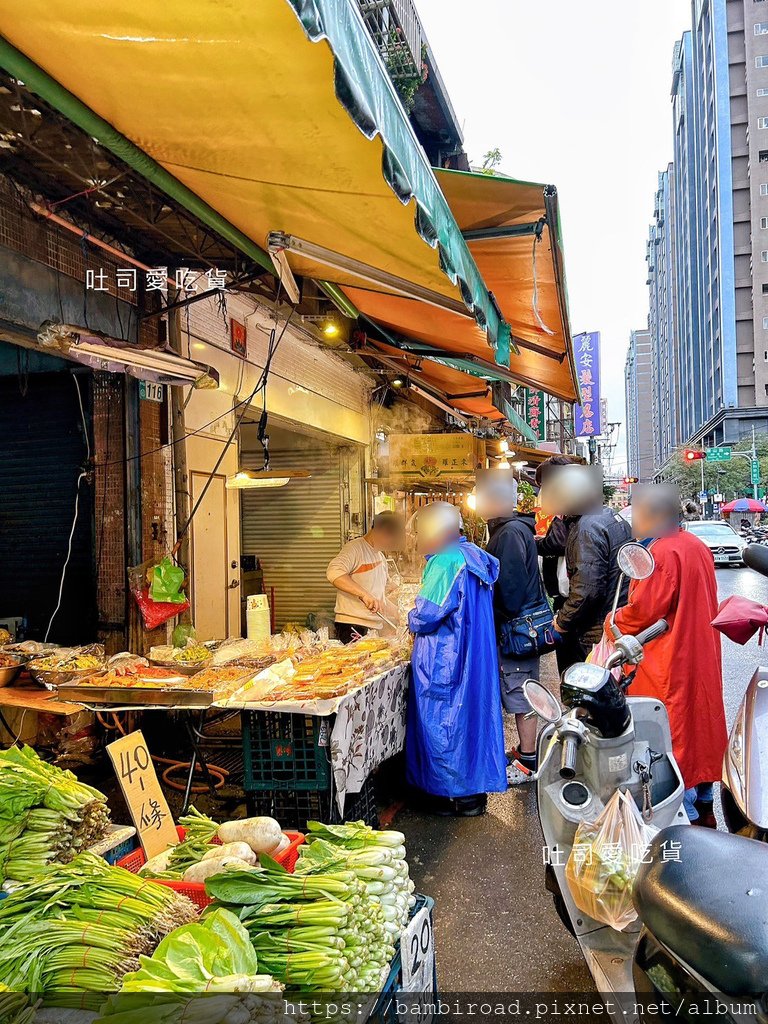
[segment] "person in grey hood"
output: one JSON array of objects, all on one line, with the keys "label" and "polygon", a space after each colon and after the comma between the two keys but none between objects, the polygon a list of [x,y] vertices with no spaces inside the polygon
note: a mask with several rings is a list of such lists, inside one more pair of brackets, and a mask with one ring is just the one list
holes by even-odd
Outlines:
[{"label": "person in grey hood", "polygon": [[[478,488],[478,510],[488,524],[489,538],[486,548],[500,563],[499,576],[494,587],[494,613],[498,635],[502,625],[515,619],[544,600],[543,584],[540,577],[535,536],[535,516],[517,512],[517,483],[511,470],[490,470]],[[504,655],[499,651],[502,704],[506,712],[515,715],[519,744],[508,756],[507,780],[511,786],[528,781],[536,768],[536,720],[527,716],[531,709],[522,689],[526,679],[539,679],[539,654],[521,658]]]}]

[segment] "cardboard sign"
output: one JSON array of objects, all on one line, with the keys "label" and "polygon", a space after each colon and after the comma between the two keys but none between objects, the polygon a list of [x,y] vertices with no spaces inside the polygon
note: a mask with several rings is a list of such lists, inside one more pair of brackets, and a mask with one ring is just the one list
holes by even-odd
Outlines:
[{"label": "cardboard sign", "polygon": [[112,762],[146,857],[150,858],[164,851],[170,846],[178,844],[178,836],[170,809],[163,794],[142,732],[138,730],[107,745],[107,751]]},{"label": "cardboard sign", "polygon": [[434,992],[435,955],[433,931],[430,912],[426,907],[414,915],[404,930],[401,937],[402,981],[401,992],[425,994]]}]

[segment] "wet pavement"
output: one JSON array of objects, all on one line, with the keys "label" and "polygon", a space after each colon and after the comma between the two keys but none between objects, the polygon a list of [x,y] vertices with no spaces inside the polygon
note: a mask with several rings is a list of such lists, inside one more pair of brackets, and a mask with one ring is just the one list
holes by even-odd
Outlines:
[{"label": "wet pavement", "polygon": [[[406,833],[412,874],[418,890],[435,898],[435,936],[439,988],[444,992],[531,991],[554,992],[595,990],[576,942],[563,928],[553,908],[551,895],[544,890],[542,845],[533,786],[521,786],[491,797],[487,815],[476,819],[441,819],[403,810],[393,824]],[[755,638],[745,648],[723,640],[725,702],[729,728],[752,673],[762,659],[768,664],[768,649],[763,656]],[[747,568],[717,570],[720,600],[735,593],[768,604],[768,580]],[[542,667],[542,681],[551,686],[557,682],[553,655],[546,657]],[[514,727],[510,727],[510,748],[515,742]]]}]

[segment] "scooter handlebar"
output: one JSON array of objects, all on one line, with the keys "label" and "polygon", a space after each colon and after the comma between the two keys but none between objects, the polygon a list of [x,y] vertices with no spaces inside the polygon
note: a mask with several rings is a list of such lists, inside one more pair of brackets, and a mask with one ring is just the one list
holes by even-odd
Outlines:
[{"label": "scooter handlebar", "polygon": [[637,642],[642,646],[656,639],[668,631],[669,626],[666,620],[660,619],[645,630],[641,631],[636,637]]},{"label": "scooter handlebar", "polygon": [[562,745],[561,764],[559,773],[561,778],[568,779],[574,778],[576,771],[576,766],[578,746],[578,740],[572,736],[568,736],[563,739]]}]

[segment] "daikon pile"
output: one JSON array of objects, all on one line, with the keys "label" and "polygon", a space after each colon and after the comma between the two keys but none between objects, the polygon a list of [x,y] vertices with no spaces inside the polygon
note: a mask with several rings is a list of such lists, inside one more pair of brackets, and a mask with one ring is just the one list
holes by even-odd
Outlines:
[{"label": "daikon pile", "polygon": [[305,873],[320,870],[334,870],[345,869],[351,871],[365,884],[367,893],[382,906],[385,926],[394,940],[398,940],[415,903],[414,884],[410,878],[406,857],[405,838],[401,832],[375,830],[362,822],[332,825],[312,821],[308,823],[307,845],[301,847],[296,873]]},{"label": "daikon pile", "polygon": [[105,796],[91,787],[79,782],[74,774],[45,763],[31,747],[13,747],[0,752],[0,880],[24,881],[32,879],[49,863],[68,863],[79,853],[103,838],[109,829],[110,819]]},{"label": "daikon pile", "polygon": [[386,979],[394,952],[394,938],[386,926],[381,903],[371,898],[364,883],[351,871],[291,874],[269,858],[262,855],[263,872],[226,872],[207,879],[205,891],[217,901],[211,907],[221,906],[237,914],[248,932],[262,970],[267,971],[288,987],[303,993],[320,992],[378,993]]},{"label": "daikon pile", "polygon": [[269,816],[228,821],[220,825],[191,806],[189,813],[179,820],[185,831],[185,840],[148,861],[139,871],[143,876],[165,880],[182,880],[189,883],[203,883],[209,876],[228,870],[259,870],[258,855],[264,853],[276,856],[290,845],[290,840],[282,831],[278,822]]}]

